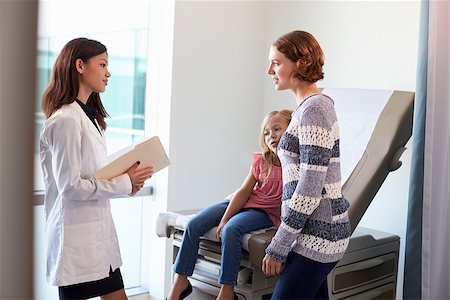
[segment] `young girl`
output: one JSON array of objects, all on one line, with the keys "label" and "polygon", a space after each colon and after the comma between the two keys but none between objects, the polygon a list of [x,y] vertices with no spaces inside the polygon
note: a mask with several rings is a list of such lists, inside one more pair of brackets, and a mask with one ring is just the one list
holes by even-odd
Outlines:
[{"label": "young girl", "polygon": [[[312,35],[303,31],[293,31],[279,38],[272,46],[269,53],[269,63],[268,73],[272,78],[277,90],[290,89],[295,95],[297,107],[292,116],[292,120],[279,145],[279,154],[283,169],[283,187],[282,222],[266,251],[262,271],[268,275],[280,275],[271,299],[328,299],[327,276],[344,254],[347,248],[351,232],[348,214],[349,202],[341,195],[341,184],[339,138],[339,129],[333,100],[320,92],[316,85],[317,81],[323,78],[322,68],[324,63],[324,57],[321,47]],[[285,263],[285,268],[281,273],[281,263]]]},{"label": "young girl", "polygon": [[152,168],[137,169],[139,162],[135,163],[127,172],[111,180],[97,179],[93,177],[94,172],[104,166],[107,162],[106,144],[104,134],[106,127],[105,118],[107,114],[101,102],[99,94],[105,90],[110,74],[108,70],[108,58],[106,47],[97,41],[81,38],[67,42],[55,62],[49,85],[43,96],[42,107],[47,119],[41,132],[40,147],[41,164],[46,188],[45,201],[47,264],[47,279],[51,284],[59,286],[59,295],[61,299],[84,299],[99,296],[103,299],[126,299],[122,278],[119,268],[122,264],[118,241],[110,209],[109,197],[136,193],[142,188],[144,181],[152,175]]},{"label": "young girl", "polygon": [[262,122],[260,145],[263,153],[254,154],[253,162],[248,175],[241,187],[224,201],[207,207],[190,220],[183,236],[183,240],[173,268],[175,273],[174,282],[168,296],[169,300],[185,299],[192,291],[192,287],[187,278],[193,274],[199,247],[200,237],[213,227],[218,226],[216,233],[217,237],[221,239],[222,245],[222,253],[221,270],[219,276],[219,281],[221,288],[218,299],[238,299],[234,292],[234,287],[237,283],[237,277],[240,265],[241,239],[244,234],[254,230],[280,225],[280,209],[282,189],[282,174],[279,160],[277,154],[277,146],[290,121],[292,111],[288,110],[270,112]]}]

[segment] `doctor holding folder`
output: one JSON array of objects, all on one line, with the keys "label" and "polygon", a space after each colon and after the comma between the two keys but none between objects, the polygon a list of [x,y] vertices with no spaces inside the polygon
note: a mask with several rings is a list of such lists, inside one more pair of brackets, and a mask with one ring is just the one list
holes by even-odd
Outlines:
[{"label": "doctor holding folder", "polygon": [[47,119],[42,129],[40,143],[40,155],[45,184],[45,200],[47,267],[47,280],[53,285],[58,286],[60,299],[84,299],[99,296],[103,299],[126,299],[123,283],[119,268],[122,264],[118,241],[111,213],[109,198],[117,196],[137,193],[153,173],[152,167],[139,167],[139,161],[129,165],[128,169],[112,179],[102,179],[94,177],[94,173],[107,164],[107,155],[104,131],[106,127],[105,118],[107,114],[98,95],[105,90],[109,77],[107,48],[99,42],[84,38],[78,38],[66,43],[55,62],[49,84],[43,96],[42,106]]}]

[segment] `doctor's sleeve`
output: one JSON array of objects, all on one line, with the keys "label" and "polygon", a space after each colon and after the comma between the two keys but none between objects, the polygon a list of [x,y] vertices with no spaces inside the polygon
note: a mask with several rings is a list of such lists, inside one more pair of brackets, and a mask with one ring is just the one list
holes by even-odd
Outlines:
[{"label": "doctor's sleeve", "polygon": [[82,162],[82,151],[81,147],[82,143],[82,130],[80,122],[73,118],[69,117],[61,117],[58,121],[48,124],[45,135],[49,149],[52,154],[52,170],[58,190],[62,197],[71,200],[93,200],[128,194],[131,192],[131,182],[128,174],[121,175],[111,180],[98,179],[92,178],[81,178]]}]

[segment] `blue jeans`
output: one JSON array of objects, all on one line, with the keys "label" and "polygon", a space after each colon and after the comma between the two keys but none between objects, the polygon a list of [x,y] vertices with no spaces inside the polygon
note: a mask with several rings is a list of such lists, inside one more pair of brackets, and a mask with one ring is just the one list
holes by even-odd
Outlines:
[{"label": "blue jeans", "polygon": [[321,263],[310,259],[291,251],[288,255],[287,260],[277,282],[276,286],[272,295],[272,300],[285,299],[329,299],[328,293],[327,276],[338,262],[326,263]]},{"label": "blue jeans", "polygon": [[[219,284],[237,285],[237,277],[240,265],[242,244],[241,239],[244,234],[254,230],[271,227],[273,224],[268,215],[260,209],[242,209],[230,219],[222,229],[221,248],[222,252],[221,259],[221,268],[219,276]],[[193,274],[199,248],[200,237],[212,228],[218,225],[230,201],[227,200],[222,202],[212,205],[202,210],[190,220],[184,233],[182,243],[174,264],[173,271],[181,275],[190,276]]]}]

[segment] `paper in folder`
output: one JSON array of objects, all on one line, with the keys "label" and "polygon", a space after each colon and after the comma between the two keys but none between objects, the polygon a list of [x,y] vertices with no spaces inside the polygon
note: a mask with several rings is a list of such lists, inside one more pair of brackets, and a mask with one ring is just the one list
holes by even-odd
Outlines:
[{"label": "paper in folder", "polygon": [[145,140],[111,155],[109,158],[111,162],[107,165],[94,173],[94,177],[101,179],[111,179],[125,173],[135,162],[140,161],[140,168],[149,166],[153,166],[153,173],[155,173],[169,165],[170,165],[170,161],[158,137],[156,136]]}]

